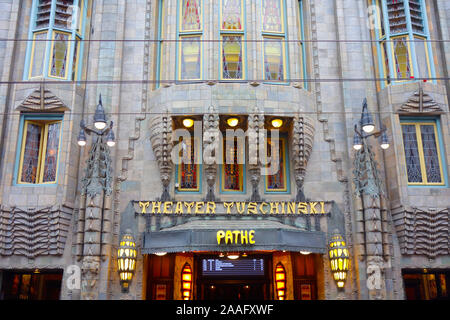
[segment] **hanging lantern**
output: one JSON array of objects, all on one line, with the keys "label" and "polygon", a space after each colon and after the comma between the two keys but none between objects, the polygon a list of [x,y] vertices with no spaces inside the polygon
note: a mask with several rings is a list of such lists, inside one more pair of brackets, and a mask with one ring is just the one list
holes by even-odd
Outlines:
[{"label": "hanging lantern", "polygon": [[346,247],[346,243],[341,235],[334,235],[331,239],[329,246],[329,255],[332,273],[338,288],[343,288],[345,284],[347,277],[347,273],[349,269],[349,253]]},{"label": "hanging lantern", "polygon": [[275,270],[275,279],[277,298],[279,300],[285,300],[286,298],[286,272],[284,266],[280,263],[278,263]]},{"label": "hanging lantern", "polygon": [[123,236],[119,246],[118,253],[118,271],[120,279],[121,286],[124,293],[129,292],[129,286],[132,280],[136,266],[136,259],[137,255],[136,244],[133,237],[130,232],[125,232],[127,233]]},{"label": "hanging lantern", "polygon": [[182,295],[183,300],[191,300],[192,279],[192,270],[189,264],[187,263],[183,266],[181,277],[182,275],[182,285],[181,289]]}]

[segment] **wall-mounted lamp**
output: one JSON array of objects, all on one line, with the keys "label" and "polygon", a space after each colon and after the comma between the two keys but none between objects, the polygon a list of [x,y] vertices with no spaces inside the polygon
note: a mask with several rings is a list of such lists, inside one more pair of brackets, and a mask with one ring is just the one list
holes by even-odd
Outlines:
[{"label": "wall-mounted lamp", "polygon": [[130,230],[127,230],[120,243],[118,251],[118,271],[120,279],[120,283],[122,288],[123,293],[129,292],[129,286],[132,280],[135,271],[136,265],[136,259],[137,255],[136,244]]},{"label": "wall-mounted lamp", "polygon": [[235,117],[231,117],[233,118],[228,118],[227,120],[227,124],[231,127],[236,127],[238,125],[239,121],[239,119]]},{"label": "wall-mounted lamp", "polygon": [[183,300],[191,300],[192,279],[192,270],[189,264],[185,262],[184,268],[183,266],[181,277],[182,275],[182,288],[181,286],[182,296]]},{"label": "wall-mounted lamp", "polygon": [[282,263],[278,263],[275,270],[275,279],[277,298],[279,300],[285,300],[286,298],[286,272],[284,267]]},{"label": "wall-mounted lamp", "polygon": [[332,237],[329,246],[329,254],[331,269],[333,276],[338,288],[342,289],[344,287],[347,277],[347,273],[349,269],[349,253],[344,240],[342,236],[337,234]]},{"label": "wall-mounted lamp", "polygon": [[271,122],[272,126],[275,128],[280,128],[283,124],[283,120],[278,118],[277,119],[273,119]]}]

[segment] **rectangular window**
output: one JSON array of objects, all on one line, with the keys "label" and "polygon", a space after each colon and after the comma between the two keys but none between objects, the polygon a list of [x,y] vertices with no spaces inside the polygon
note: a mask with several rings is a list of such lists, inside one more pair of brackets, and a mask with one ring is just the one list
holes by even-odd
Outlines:
[{"label": "rectangular window", "polygon": [[221,0],[221,8],[222,12],[221,19],[221,30],[232,31],[244,31],[243,19],[243,15],[242,0]]},{"label": "rectangular window", "polygon": [[46,47],[47,41],[45,41],[47,38],[47,31],[42,32],[34,33],[33,40],[33,44],[31,56],[30,73],[29,77],[31,78],[39,76],[42,76]]},{"label": "rectangular window", "polygon": [[199,159],[199,152],[198,147],[200,144],[198,140],[196,144],[194,138],[192,138],[187,141],[182,141],[182,147],[183,153],[181,156],[181,163],[178,167],[178,191],[185,192],[198,192],[200,189],[200,165],[196,163],[196,159]]},{"label": "rectangular window", "polygon": [[222,182],[222,191],[227,192],[244,192],[244,172],[245,168],[244,163],[244,157],[245,151],[243,147],[239,143],[240,138],[234,136],[233,139],[224,139],[223,148]]},{"label": "rectangular window", "polygon": [[67,29],[70,29],[72,24],[73,7],[73,0],[56,0],[55,21],[55,27]]},{"label": "rectangular window", "polygon": [[407,32],[407,24],[406,17],[403,0],[387,0],[387,5],[388,17],[389,21],[390,33],[393,34]]},{"label": "rectangular window", "polygon": [[61,133],[61,126],[62,122],[60,120],[56,121],[25,120],[24,124],[18,176],[18,183],[23,184],[35,184],[56,183],[58,163],[58,159]]},{"label": "rectangular window", "polygon": [[285,81],[285,72],[284,49],[285,45],[282,38],[264,37],[264,68],[265,80],[278,81]]},{"label": "rectangular window", "polygon": [[182,0],[181,16],[181,32],[201,31],[202,27],[202,15],[201,0]]},{"label": "rectangular window", "polygon": [[282,0],[262,0],[262,6],[263,32],[274,33],[284,33],[283,2]]},{"label": "rectangular window", "polygon": [[279,167],[274,174],[265,176],[265,180],[266,192],[287,192],[288,190],[287,158],[286,152],[287,154],[286,138],[282,137],[278,138],[277,141],[269,137],[267,140],[267,157],[270,161],[269,165],[273,168]]},{"label": "rectangular window", "polygon": [[420,78],[430,78],[429,58],[427,45],[426,40],[420,37],[414,37],[415,41],[414,43],[415,47],[415,51],[417,59],[418,70],[417,75]]},{"label": "rectangular window", "polygon": [[50,19],[51,11],[52,0],[39,0],[38,3],[37,14],[36,23],[35,21],[36,27],[36,29],[44,28],[48,28],[50,23]]},{"label": "rectangular window", "polygon": [[202,70],[201,55],[201,47],[200,36],[191,36],[187,37],[181,37],[181,41],[180,46],[181,46],[180,65],[180,80],[197,80],[201,79]]},{"label": "rectangular window", "polygon": [[222,36],[222,79],[243,79],[243,58],[242,51],[243,53],[242,44],[242,36],[236,35],[229,35],[225,36]]},{"label": "rectangular window", "polygon": [[50,67],[50,76],[59,78],[63,79],[67,78],[68,65],[69,61],[68,56],[70,52],[70,41],[69,43],[70,34],[62,32],[54,32],[52,45]]},{"label": "rectangular window", "polygon": [[406,79],[411,77],[411,67],[409,54],[409,50],[407,41],[408,37],[403,36],[401,37],[397,37],[392,39],[395,65],[395,69],[396,75],[398,79],[406,80]]},{"label": "rectangular window", "polygon": [[404,152],[406,163],[408,182],[409,185],[445,185],[440,151],[439,138],[435,120],[428,122],[401,122],[403,140]]}]

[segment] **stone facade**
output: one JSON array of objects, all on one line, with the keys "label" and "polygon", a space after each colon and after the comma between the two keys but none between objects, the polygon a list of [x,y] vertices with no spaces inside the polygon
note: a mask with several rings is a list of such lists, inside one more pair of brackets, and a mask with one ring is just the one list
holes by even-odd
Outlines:
[{"label": "stone facade", "polygon": [[[239,82],[219,81],[219,41],[204,42],[203,55],[204,79],[198,83],[176,83],[175,78],[177,62],[177,0],[166,0],[163,49],[160,72],[162,85],[156,89],[158,21],[158,1],[142,0],[97,0],[88,2],[86,41],[82,61],[82,79],[88,82],[23,81],[27,41],[8,41],[28,38],[32,1],[0,0],[0,39],[0,58],[0,275],[3,270],[42,269],[65,269],[72,264],[81,267],[83,282],[80,290],[66,289],[64,282],[69,275],[64,274],[61,299],[142,299],[145,286],[142,254],[138,258],[135,278],[127,295],[121,293],[117,272],[116,253],[123,226],[134,218],[126,213],[131,201],[142,200],[202,201],[210,195],[221,201],[246,201],[257,194],[267,201],[294,201],[301,191],[307,199],[334,201],[342,215],[341,233],[345,236],[350,253],[351,266],[344,292],[338,292],[331,275],[327,254],[322,255],[318,284],[320,299],[405,299],[401,269],[450,268],[449,235],[450,188],[447,174],[445,187],[416,188],[408,187],[399,116],[439,116],[442,134],[444,173],[450,172],[449,91],[450,41],[432,43],[437,80],[425,82],[412,81],[380,88],[375,80],[377,59],[368,24],[368,6],[365,0],[303,0],[306,55],[304,59],[308,81],[303,82],[301,51],[297,42],[300,38],[298,1],[286,0],[289,78],[294,80],[283,85],[263,83],[262,41],[248,41],[247,46],[247,80]],[[218,171],[213,166],[204,168],[201,193],[188,195],[175,192],[176,175],[170,160],[172,117],[186,115],[201,116],[204,131],[213,135],[218,116],[236,114],[249,116],[248,124],[255,126],[266,117],[277,116],[293,120],[293,128],[289,143],[290,181],[289,194],[265,194],[263,182],[247,165],[246,193],[236,195],[220,194]],[[42,186],[22,186],[14,182],[21,112],[59,112],[64,115],[57,184]],[[111,151],[111,195],[106,195],[107,208],[103,211],[97,200],[81,194],[89,148],[80,149],[77,144],[80,119],[91,121],[100,93],[109,119],[113,121],[117,144]],[[373,142],[374,158],[378,163],[385,194],[372,202],[357,195],[353,182],[353,148],[354,125],[359,121],[364,97],[378,125],[386,125],[392,146],[384,152]],[[426,1],[431,39],[450,40],[450,2],[445,0]],[[261,40],[261,18],[259,1],[246,1],[246,37],[250,40]],[[219,1],[204,1],[204,39],[218,40]],[[383,284],[380,290],[367,289],[368,269],[374,262],[382,266]],[[162,223],[139,217],[133,227],[138,246],[143,244],[142,233],[150,226]],[[324,220],[311,222],[329,236],[336,225]],[[102,227],[88,226],[88,219],[105,222]],[[279,252],[274,261],[289,261],[290,257]],[[427,234],[434,234],[440,233],[430,240],[415,240]],[[370,214],[373,225],[362,225]],[[96,236],[95,244],[88,242],[88,235]],[[192,261],[188,254],[177,259]],[[95,248],[88,255],[86,247]]]}]

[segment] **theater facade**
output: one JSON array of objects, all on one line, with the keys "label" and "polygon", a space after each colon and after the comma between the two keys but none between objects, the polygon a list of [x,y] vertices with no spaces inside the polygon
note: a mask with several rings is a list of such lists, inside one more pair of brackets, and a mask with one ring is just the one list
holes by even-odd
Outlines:
[{"label": "theater facade", "polygon": [[449,91],[450,39],[450,8],[446,0],[258,0],[25,0],[0,2],[0,129],[0,300],[325,300],[408,299],[428,300],[449,299],[450,265],[450,194],[448,173],[450,166]]}]

